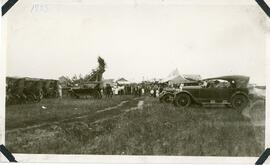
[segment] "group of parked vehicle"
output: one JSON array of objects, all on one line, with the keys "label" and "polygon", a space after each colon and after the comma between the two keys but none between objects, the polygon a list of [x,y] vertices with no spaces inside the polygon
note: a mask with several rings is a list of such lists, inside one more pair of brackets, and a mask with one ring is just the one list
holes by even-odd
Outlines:
[{"label": "group of parked vehicle", "polygon": [[6,103],[7,105],[14,104],[21,104],[38,102],[42,100],[44,98],[54,98],[58,96],[58,82],[57,80],[45,79],[27,78],[7,77],[6,80]]}]

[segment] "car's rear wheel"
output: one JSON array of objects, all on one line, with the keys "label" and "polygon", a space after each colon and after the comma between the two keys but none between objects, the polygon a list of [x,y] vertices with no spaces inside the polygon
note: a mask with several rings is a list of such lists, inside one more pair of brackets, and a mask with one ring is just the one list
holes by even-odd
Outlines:
[{"label": "car's rear wheel", "polygon": [[189,95],[185,93],[181,93],[177,95],[175,99],[175,105],[179,107],[188,107],[191,103],[191,99]]},{"label": "car's rear wheel", "polygon": [[231,103],[233,108],[239,111],[239,112],[243,112],[241,111],[248,106],[249,101],[247,97],[243,95],[239,94],[237,95],[235,95],[232,99]]}]

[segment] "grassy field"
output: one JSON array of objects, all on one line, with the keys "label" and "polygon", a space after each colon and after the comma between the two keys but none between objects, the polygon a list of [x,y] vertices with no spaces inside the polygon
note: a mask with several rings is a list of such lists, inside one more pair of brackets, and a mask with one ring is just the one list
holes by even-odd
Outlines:
[{"label": "grassy field", "polygon": [[102,98],[104,99],[73,99],[69,98],[61,99],[49,99],[43,100],[39,103],[35,104],[11,105],[6,107],[6,129],[11,129],[25,127],[38,124],[45,123],[62,120],[70,117],[79,115],[92,113],[100,109],[105,109],[103,108],[114,106],[120,103],[121,101],[130,99],[131,97],[127,96],[123,97],[117,96],[110,99]]},{"label": "grassy field", "polygon": [[[19,127],[22,123],[32,124],[51,120],[57,120],[75,115],[78,111],[73,112],[74,108],[78,108],[80,113],[87,113],[86,117],[50,125],[45,127],[27,130],[20,130],[6,134],[6,145],[12,152],[17,153],[74,154],[95,154],[140,155],[172,155],[201,156],[205,155],[212,156],[259,156],[264,149],[264,125],[256,125],[250,118],[246,117],[231,109],[220,107],[197,107],[195,106],[184,109],[180,109],[168,104],[160,104],[157,99],[149,97],[134,98],[130,97],[116,97],[111,100],[100,100],[100,102],[80,100],[63,100],[58,102],[54,100],[46,100],[48,108],[53,107],[53,113],[61,107],[61,114],[66,114],[56,118],[52,114],[49,115],[41,110],[32,109],[28,114],[23,114],[23,117],[35,115],[35,111],[41,111],[42,115],[37,112],[37,117],[31,117],[37,122],[29,122],[32,120],[22,119],[15,122],[18,124],[10,124],[17,118],[11,114],[19,115],[16,117],[21,119],[22,115],[16,113],[21,110],[27,111],[28,107],[40,107],[40,105],[24,105],[19,108],[11,107],[7,107],[7,129]],[[114,106],[124,100],[129,101],[115,109],[88,114],[90,107],[91,113],[109,106]],[[136,109],[137,105],[139,101],[144,101],[143,108]],[[260,109],[261,116],[264,116],[264,107],[256,107]],[[105,105],[99,105],[101,102]]]},{"label": "grassy field", "polygon": [[[182,155],[201,156],[205,155],[212,156],[258,156],[264,149],[264,127],[258,127],[255,129],[249,119],[244,117],[232,109],[222,108],[199,108],[195,107],[181,110],[170,105],[160,104],[151,100],[149,104],[145,106],[143,110],[139,111],[133,111],[122,116],[110,134],[101,136],[89,146],[96,146],[94,151],[88,151],[86,146],[83,152],[87,153],[106,154],[149,155]],[[256,137],[259,132],[259,138],[260,142],[256,141]]]}]

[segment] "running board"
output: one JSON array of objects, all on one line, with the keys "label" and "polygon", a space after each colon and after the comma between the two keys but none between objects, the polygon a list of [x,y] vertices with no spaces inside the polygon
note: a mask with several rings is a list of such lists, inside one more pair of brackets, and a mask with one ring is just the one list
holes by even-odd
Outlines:
[{"label": "running board", "polygon": [[211,102],[201,102],[201,104],[206,105],[214,105],[212,104],[219,105],[230,105],[230,103],[226,100],[225,100],[221,102],[217,102],[214,100],[209,101]]}]

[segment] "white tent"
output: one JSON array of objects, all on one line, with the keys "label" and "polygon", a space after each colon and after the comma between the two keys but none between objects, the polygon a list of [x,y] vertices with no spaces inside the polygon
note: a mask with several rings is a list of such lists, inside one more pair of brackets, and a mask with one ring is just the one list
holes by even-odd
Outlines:
[{"label": "white tent", "polygon": [[201,80],[201,76],[197,74],[184,74],[183,77],[188,80],[194,81]]},{"label": "white tent", "polygon": [[187,83],[199,80],[201,80],[201,76],[200,75],[192,74],[180,74],[179,70],[177,68],[171,72],[168,76],[160,81],[162,83],[166,83],[168,82],[170,84],[174,84]]},{"label": "white tent", "polygon": [[165,83],[167,82],[175,84],[178,83],[183,83],[189,81],[183,77],[185,76],[180,75],[179,71],[180,70],[176,69],[174,70],[165,78],[160,81],[161,83]]},{"label": "white tent", "polygon": [[191,82],[180,75],[178,76],[177,76],[174,78],[168,81],[170,84],[178,84],[182,83]]}]

